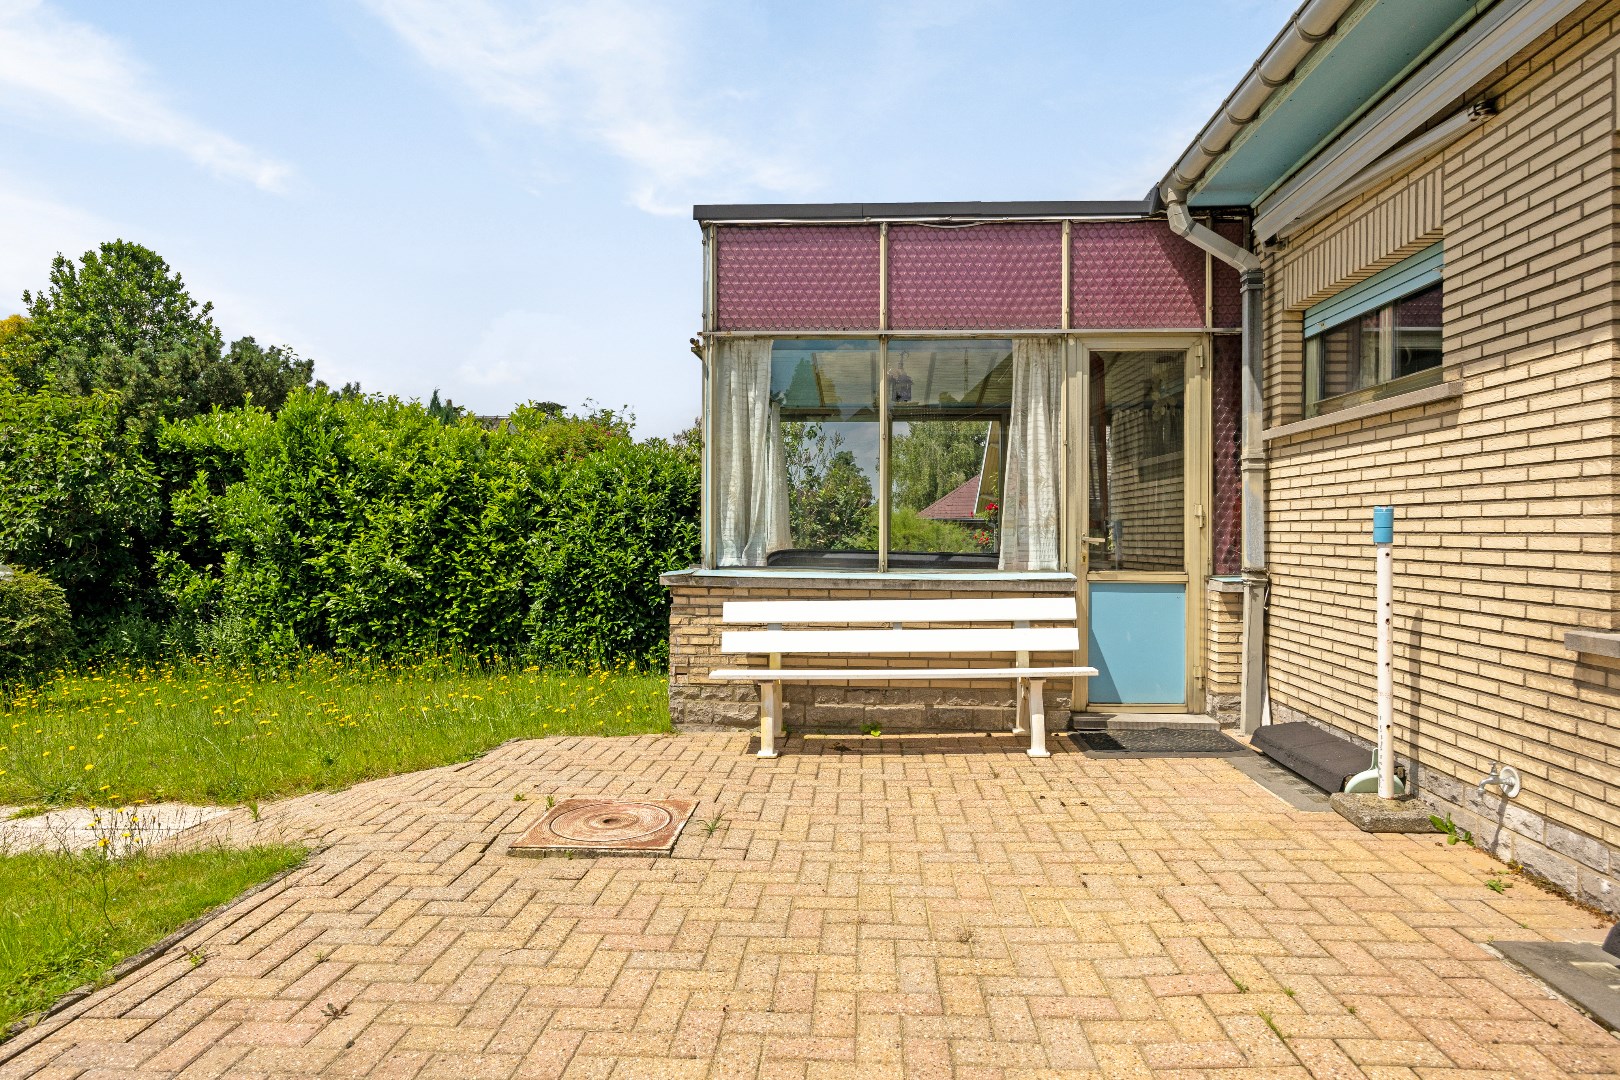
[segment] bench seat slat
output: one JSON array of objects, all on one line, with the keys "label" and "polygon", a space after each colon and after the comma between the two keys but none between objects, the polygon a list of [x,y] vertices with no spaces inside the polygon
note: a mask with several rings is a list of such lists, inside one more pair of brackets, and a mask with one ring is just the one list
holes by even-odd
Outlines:
[{"label": "bench seat slat", "polygon": [[1071,627],[1011,628],[799,630],[726,631],[721,634],[721,653],[826,655],[830,654],[877,655],[912,653],[957,653],[1074,652],[1080,647],[1078,629]]},{"label": "bench seat slat", "polygon": [[1077,615],[1075,597],[961,598],[937,600],[886,600],[730,601],[723,603],[722,623],[791,624],[827,624],[955,622],[1073,622]]},{"label": "bench seat slat", "polygon": [[975,679],[1049,678],[1086,677],[1098,675],[1095,667],[1035,667],[907,669],[722,669],[709,672],[709,678],[719,681],[787,682],[792,681],[864,681],[941,679],[952,680]]}]

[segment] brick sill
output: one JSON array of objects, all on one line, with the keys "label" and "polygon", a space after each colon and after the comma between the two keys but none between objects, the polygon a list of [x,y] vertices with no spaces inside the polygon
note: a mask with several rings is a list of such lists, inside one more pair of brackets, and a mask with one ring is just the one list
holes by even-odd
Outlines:
[{"label": "brick sill", "polygon": [[851,589],[871,590],[888,588],[911,591],[938,588],[942,590],[981,589],[986,591],[1011,588],[1023,590],[1072,594],[1078,584],[1074,574],[1058,572],[981,571],[977,572],[898,572],[848,571],[836,572],[795,569],[730,568],[726,569],[692,569],[667,573],[660,577],[660,583],[667,587],[744,588],[776,587],[780,588]]},{"label": "brick sill", "polygon": [[1584,653],[1612,658],[1620,658],[1620,633],[1584,631],[1566,631],[1564,638],[1565,648],[1572,652]]},{"label": "brick sill", "polygon": [[1462,394],[1462,380],[1451,380],[1431,386],[1265,430],[1262,437],[1265,442],[1323,431],[1344,424],[1458,397]]}]

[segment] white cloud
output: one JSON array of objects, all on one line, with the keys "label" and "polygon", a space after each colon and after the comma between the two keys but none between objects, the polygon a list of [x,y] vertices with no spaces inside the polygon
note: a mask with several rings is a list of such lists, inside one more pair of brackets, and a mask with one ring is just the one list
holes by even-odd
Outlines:
[{"label": "white cloud", "polygon": [[24,290],[38,291],[46,285],[51,261],[58,252],[74,257],[114,235],[108,223],[92,214],[13,187],[0,175],[0,220],[5,222],[5,240],[0,245],[0,317],[24,310],[20,296]]},{"label": "white cloud", "polygon": [[117,42],[87,24],[67,18],[36,0],[0,0],[0,105],[12,111],[45,115],[66,114],[69,118],[127,142],[176,150],[197,164],[221,176],[244,179],[265,190],[279,191],[290,174],[290,168],[177,112],[150,83],[144,70]]},{"label": "white cloud", "polygon": [[523,5],[482,0],[362,0],[430,66],[454,78],[479,99],[531,123],[599,145],[628,164],[633,174],[632,202],[646,212],[684,214],[694,193],[803,192],[809,182],[802,169],[723,134],[714,112],[724,105],[735,105],[734,97],[719,89],[706,96],[693,90],[694,72],[705,53],[705,41],[678,17],[692,9],[640,0],[591,0]]}]

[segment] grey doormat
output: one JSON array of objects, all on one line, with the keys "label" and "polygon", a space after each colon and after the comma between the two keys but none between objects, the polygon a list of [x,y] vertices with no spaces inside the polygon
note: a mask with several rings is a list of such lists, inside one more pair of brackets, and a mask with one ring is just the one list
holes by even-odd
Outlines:
[{"label": "grey doormat", "polygon": [[1139,758],[1218,756],[1247,753],[1245,748],[1219,731],[1207,728],[1173,727],[1070,732],[1070,737],[1088,757]]},{"label": "grey doormat", "polygon": [[1539,978],[1611,1030],[1620,1030],[1620,965],[1620,960],[1595,944],[1562,942],[1510,942],[1497,940],[1490,944],[1515,964]]}]

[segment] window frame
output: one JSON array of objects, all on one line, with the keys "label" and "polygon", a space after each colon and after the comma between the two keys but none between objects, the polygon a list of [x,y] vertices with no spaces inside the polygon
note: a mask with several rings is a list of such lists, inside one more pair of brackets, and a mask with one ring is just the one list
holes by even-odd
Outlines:
[{"label": "window frame", "polygon": [[[1397,377],[1393,375],[1398,346],[1395,316],[1398,305],[1412,297],[1444,283],[1443,245],[1438,243],[1307,309],[1304,315],[1304,415],[1307,419],[1438,384],[1443,380],[1444,364],[1443,316],[1441,364]],[[1378,317],[1378,347],[1376,380],[1370,385],[1340,394],[1323,395],[1322,347],[1327,337],[1335,331],[1375,313]]]},{"label": "window frame", "polygon": [[[892,545],[891,529],[893,508],[892,448],[896,418],[889,382],[891,342],[901,341],[947,345],[951,343],[982,342],[1007,343],[1010,352],[1016,352],[1017,335],[999,335],[994,332],[967,334],[942,334],[923,331],[903,334],[886,333],[869,338],[852,336],[851,340],[876,341],[875,357],[878,394],[878,472],[874,486],[874,510],[877,526],[876,567],[856,568],[883,573],[917,571],[917,566],[891,567]],[[981,556],[993,560],[991,564],[971,563],[966,559],[952,558],[965,553],[929,553],[899,552],[909,560],[933,557],[942,564],[938,569],[959,573],[999,573],[1001,542],[999,536],[996,549]],[[762,570],[818,570],[816,555],[824,555],[827,572],[837,572],[838,561],[848,561],[850,553],[835,549],[826,550],[789,548],[784,550],[800,553],[790,562],[756,568]],[[831,340],[843,336],[802,332],[767,336],[775,347],[778,342]],[[1010,400],[1007,407],[1009,421],[1014,405]]]}]

